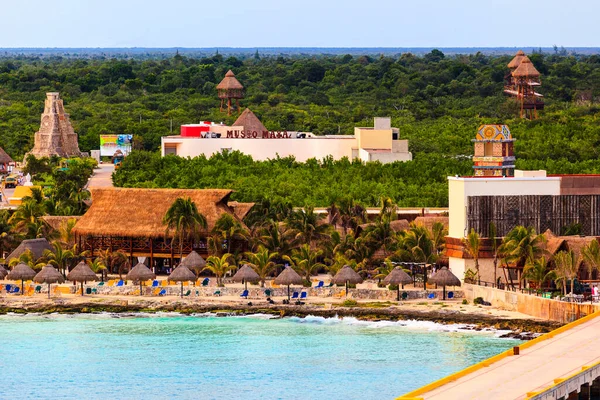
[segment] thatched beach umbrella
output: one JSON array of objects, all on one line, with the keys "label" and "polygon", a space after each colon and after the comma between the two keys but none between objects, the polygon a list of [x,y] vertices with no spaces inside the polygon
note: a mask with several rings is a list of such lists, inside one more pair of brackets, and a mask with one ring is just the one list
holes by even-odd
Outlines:
[{"label": "thatched beach umbrella", "polygon": [[180,265],[169,275],[168,280],[176,282],[180,282],[181,286],[181,297],[183,297],[183,281],[193,281],[196,277],[194,273],[190,271],[185,265]]},{"label": "thatched beach umbrella", "polygon": [[192,271],[196,272],[196,276],[206,265],[206,261],[195,251],[192,251],[185,257],[181,260],[180,264],[185,266]]},{"label": "thatched beach umbrella", "polygon": [[4,279],[8,273],[9,271],[3,266],[5,265],[0,265],[0,279]]},{"label": "thatched beach umbrella", "polygon": [[73,282],[81,282],[81,295],[84,296],[84,287],[83,289],[84,282],[91,281],[97,281],[98,279],[97,275],[94,272],[85,262],[81,261],[75,268],[68,273],[67,279]]},{"label": "thatched beach umbrella", "polygon": [[363,281],[362,277],[355,271],[350,266],[346,265],[339,270],[337,274],[333,277],[333,281],[336,285],[345,284],[346,286],[346,296],[347,298],[349,287],[348,289],[349,284],[353,284],[362,283]]},{"label": "thatched beach umbrella", "polygon": [[384,284],[387,285],[393,284],[397,285],[397,300],[400,301],[400,285],[411,283],[413,281],[411,277],[400,267],[396,267],[387,275],[383,281]]},{"label": "thatched beach umbrella", "polygon": [[24,286],[24,281],[34,278],[36,276],[36,272],[34,270],[24,263],[19,263],[4,277],[9,280],[21,280],[21,293],[23,296]]},{"label": "thatched beach umbrella", "polygon": [[49,265],[44,266],[40,272],[33,278],[34,282],[39,283],[48,283],[48,298],[50,298],[50,285],[53,283],[63,283],[65,280],[61,273],[58,272],[53,266],[48,264]]},{"label": "thatched beach umbrella", "polygon": [[234,275],[231,279],[235,282],[245,282],[245,289],[247,289],[247,282],[258,282],[260,279],[260,277],[249,264],[244,264]]},{"label": "thatched beach umbrella", "polygon": [[443,285],[443,300],[447,299],[446,298],[446,286],[462,286],[460,281],[447,267],[443,267],[429,278],[429,282],[434,284]]},{"label": "thatched beach umbrella", "polygon": [[275,278],[274,283],[278,285],[287,285],[288,289],[288,302],[290,299],[290,285],[295,284],[302,284],[303,280],[301,276],[294,270],[290,267],[287,267]]},{"label": "thatched beach umbrella", "polygon": [[142,293],[142,282],[145,281],[156,278],[156,275],[147,267],[142,263],[138,263],[134,268],[130,270],[126,276],[126,280],[139,281],[140,289],[140,296]]}]

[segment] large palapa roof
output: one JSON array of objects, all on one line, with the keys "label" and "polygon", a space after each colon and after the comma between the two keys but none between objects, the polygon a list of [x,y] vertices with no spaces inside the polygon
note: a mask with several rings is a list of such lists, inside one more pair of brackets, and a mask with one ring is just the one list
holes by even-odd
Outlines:
[{"label": "large palapa roof", "polygon": [[[148,237],[165,237],[166,227],[163,223],[164,215],[177,198],[189,198],[195,203],[198,210],[207,220],[208,230],[212,229],[220,216],[226,213],[233,215],[235,219],[239,220],[227,203],[232,190],[224,189],[151,189],[129,188],[91,188],[92,204],[86,213],[78,222],[73,230],[75,234],[86,235],[119,236]],[[170,231],[167,236],[172,237],[174,232]]]},{"label": "large palapa roof", "polygon": [[0,147],[0,164],[8,164],[14,162],[12,158],[5,152],[5,150]]},{"label": "large palapa roof", "polygon": [[243,89],[243,87],[241,83],[236,79],[234,74],[230,69],[226,74],[224,79],[217,85],[217,89],[219,90],[238,89]]},{"label": "large palapa roof", "polygon": [[7,262],[15,258],[19,258],[22,254],[29,250],[32,254],[36,260],[42,256],[45,250],[55,251],[50,244],[45,238],[39,238],[37,239],[31,239],[23,240],[19,246],[6,258]]},{"label": "large palapa roof", "polygon": [[540,74],[534,66],[533,64],[526,55],[521,61],[518,67],[512,72],[512,76],[517,77],[529,77],[536,78],[540,76]]},{"label": "large palapa roof", "polygon": [[232,208],[236,216],[241,220],[243,220],[255,204],[256,203],[243,203],[235,201],[228,202],[228,206]]},{"label": "large palapa roof", "polygon": [[246,108],[234,123],[233,126],[243,126],[245,131],[251,131],[249,132],[255,131],[261,133],[267,130],[265,127],[255,114],[248,108]]}]

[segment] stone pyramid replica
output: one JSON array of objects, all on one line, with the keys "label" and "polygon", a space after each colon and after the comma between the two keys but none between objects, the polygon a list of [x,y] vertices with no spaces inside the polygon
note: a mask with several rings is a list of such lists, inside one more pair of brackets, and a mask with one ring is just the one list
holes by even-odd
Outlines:
[{"label": "stone pyramid replica", "polygon": [[57,155],[61,157],[78,157],[82,156],[78,146],[78,137],[70,123],[69,116],[64,110],[63,101],[57,92],[46,93],[46,97],[44,111],[41,117],[41,123],[39,131],[35,133],[34,146],[32,150],[28,153],[37,157],[49,157],[53,155]]},{"label": "stone pyramid replica", "polygon": [[247,132],[251,132],[255,131],[261,134],[267,130],[262,123],[254,113],[248,108],[246,108],[234,123],[233,126],[243,126],[243,130]]}]

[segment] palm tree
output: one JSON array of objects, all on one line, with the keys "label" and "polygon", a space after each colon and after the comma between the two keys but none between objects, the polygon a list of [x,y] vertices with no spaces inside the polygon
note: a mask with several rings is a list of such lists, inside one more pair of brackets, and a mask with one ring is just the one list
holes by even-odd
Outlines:
[{"label": "palm tree", "polygon": [[497,239],[496,234],[497,236],[497,229],[495,223],[490,222],[489,227],[489,238],[491,239],[491,243],[493,256],[494,280],[494,284],[497,284],[497,265],[499,253],[499,248]]},{"label": "palm tree", "polygon": [[582,250],[582,254],[583,258],[588,266],[590,270],[590,275],[592,271],[596,271],[600,270],[600,245],[596,239],[591,240]]},{"label": "palm tree", "polygon": [[348,234],[347,233],[348,229],[351,229],[355,231],[358,226],[366,221],[367,218],[366,213],[366,209],[352,200],[345,200],[340,203],[338,211],[340,223],[343,229],[344,235]]},{"label": "palm tree", "polygon": [[307,206],[302,209],[294,213],[292,217],[288,219],[288,226],[297,231],[296,238],[303,243],[307,244],[324,239],[328,236],[328,232],[330,226],[322,222],[324,216],[320,214],[315,214],[313,206]]},{"label": "palm tree", "polygon": [[102,281],[104,281],[105,275],[107,268],[105,264],[104,266],[103,260],[99,257],[98,257],[91,262],[90,267],[95,273],[101,273]]},{"label": "palm tree", "polygon": [[283,257],[286,261],[290,263],[295,270],[301,275],[303,275],[306,281],[310,283],[310,277],[320,269],[327,267],[316,260],[322,255],[322,250],[313,251],[309,244],[304,244],[293,252],[292,257],[286,256]]},{"label": "palm tree", "polygon": [[545,240],[544,235],[536,233],[534,227],[526,228],[523,226],[517,226],[510,231],[504,239],[500,247],[500,251],[504,256],[506,262],[513,262],[517,266],[523,268],[528,261],[531,262],[536,258],[541,251],[540,246]]},{"label": "palm tree", "polygon": [[391,227],[389,217],[384,217],[377,220],[374,224],[369,226],[365,231],[365,238],[375,250],[382,248],[386,258],[394,244],[396,236],[394,231]]},{"label": "palm tree", "polygon": [[471,230],[465,239],[463,239],[463,244],[465,251],[474,259],[475,266],[478,282],[480,282],[479,256],[481,246],[480,237],[478,233],[473,229]]},{"label": "palm tree", "polygon": [[45,223],[39,218],[44,215],[44,208],[39,204],[31,200],[29,201],[24,201],[17,209],[9,219],[8,222],[14,226],[16,231],[25,235],[25,238],[34,238],[43,236],[45,226]]},{"label": "palm tree", "polygon": [[570,280],[570,291],[572,295],[574,288],[574,280],[577,276],[578,268],[576,257],[574,251],[564,251],[564,250],[557,253],[554,257],[556,277],[556,282],[562,282],[563,291],[566,295],[566,284],[567,280]]},{"label": "palm tree", "polygon": [[380,200],[380,206],[379,219],[387,218],[389,220],[395,220],[397,217],[397,206],[390,197],[382,197]]},{"label": "palm tree", "polygon": [[[223,250],[216,252],[220,255],[224,250],[228,253],[232,253],[232,245],[234,240],[243,240],[248,239],[249,233],[243,225],[230,214],[223,214],[215,223],[212,231],[214,244],[220,244]],[[217,246],[213,245],[215,247],[220,247],[217,245]]]},{"label": "palm tree", "polygon": [[438,256],[435,251],[434,245],[429,232],[424,226],[412,223],[410,229],[401,234],[401,244],[402,248],[397,252],[402,256],[409,256],[412,261],[430,264],[437,262]]},{"label": "palm tree", "polygon": [[258,239],[259,243],[272,252],[277,252],[279,256],[290,255],[292,250],[297,246],[298,242],[295,238],[295,231],[291,229],[284,223],[271,220],[260,231],[260,235]]},{"label": "palm tree", "polygon": [[538,290],[539,291],[543,290],[543,286],[546,281],[555,279],[556,275],[555,271],[551,271],[548,266],[547,260],[543,257],[540,257],[527,264],[526,265],[523,272],[522,278],[530,281],[535,283]]},{"label": "palm tree", "polygon": [[9,267],[13,267],[19,263],[25,263],[30,267],[35,270],[40,270],[48,263],[44,261],[44,256],[36,260],[33,254],[30,250],[27,250],[21,254],[19,258],[15,258],[11,259],[9,263]]},{"label": "palm tree", "polygon": [[205,229],[207,228],[207,220],[198,210],[195,203],[189,198],[177,198],[167,211],[163,219],[163,223],[167,225],[166,231],[174,229],[175,231],[175,235],[178,239],[180,250],[180,259],[183,258],[183,249],[184,239],[196,236],[200,228]]},{"label": "palm tree", "polygon": [[279,255],[275,252],[271,252],[261,245],[256,253],[247,252],[246,254],[248,258],[249,264],[257,273],[260,277],[261,287],[264,287],[264,284],[267,278],[274,270],[278,265],[273,261]]},{"label": "palm tree", "polygon": [[55,266],[66,277],[66,270],[68,266],[70,261],[74,258],[74,253],[70,250],[65,250],[60,242],[54,241],[52,244],[53,250],[44,250],[43,255],[47,262]]},{"label": "palm tree", "polygon": [[231,270],[235,269],[237,267],[235,265],[231,265],[229,262],[231,254],[227,253],[219,257],[215,256],[211,256],[207,258],[207,264],[203,270],[207,270],[212,272],[216,277],[218,286],[223,286],[222,279],[225,274]]},{"label": "palm tree", "polygon": [[121,250],[113,251],[107,249],[100,252],[98,257],[102,264],[106,266],[109,272],[114,272],[117,268],[119,273],[120,278],[122,278],[122,274],[123,266],[127,263],[128,258],[126,254]]},{"label": "palm tree", "polygon": [[434,248],[437,255],[442,254],[444,250],[445,244],[445,237],[448,233],[448,232],[443,223],[439,222],[435,222],[432,226],[431,232],[431,236]]},{"label": "palm tree", "polygon": [[73,246],[75,243],[75,236],[73,232],[73,228],[74,228],[77,222],[77,218],[70,218],[66,221],[63,221],[58,229],[59,239],[62,243],[68,246]]}]

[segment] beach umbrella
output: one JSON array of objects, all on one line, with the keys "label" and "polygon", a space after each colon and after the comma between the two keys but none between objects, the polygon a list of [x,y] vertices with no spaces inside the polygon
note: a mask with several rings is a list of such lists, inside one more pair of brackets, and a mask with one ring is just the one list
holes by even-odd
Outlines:
[{"label": "beach umbrella", "polygon": [[85,262],[81,261],[75,268],[68,273],[67,279],[73,282],[81,282],[81,291],[82,291],[81,295],[83,296],[84,292],[83,288],[84,282],[91,281],[97,281],[98,279],[97,275],[94,272]]},{"label": "beach umbrella", "polygon": [[181,261],[179,265],[183,265],[192,271],[195,271],[197,275],[206,265],[206,261],[195,251],[191,251],[186,257],[184,257]]},{"label": "beach umbrella", "polygon": [[134,268],[130,270],[126,276],[126,280],[139,281],[140,287],[140,296],[142,293],[142,282],[145,281],[156,278],[156,275],[147,267],[142,263],[138,263]]},{"label": "beach umbrella", "polygon": [[0,279],[4,279],[8,273],[9,271],[3,266],[5,265],[0,265]]},{"label": "beach umbrella", "polygon": [[260,277],[249,264],[244,264],[234,275],[231,279],[235,282],[245,282],[245,289],[247,289],[247,282],[258,282],[260,279]]},{"label": "beach umbrella", "polygon": [[443,267],[429,278],[429,282],[440,285],[443,285],[443,300],[447,299],[446,298],[446,286],[462,286],[460,281],[447,267]]},{"label": "beach umbrella", "polygon": [[362,277],[355,271],[350,266],[346,265],[339,270],[337,274],[333,277],[333,281],[336,285],[345,284],[346,286],[346,296],[347,298],[349,287],[348,289],[349,284],[353,284],[362,283],[363,281]]},{"label": "beach umbrella", "polygon": [[23,294],[24,288],[24,281],[31,279],[36,276],[36,272],[34,270],[24,263],[19,263],[6,275],[5,279],[12,280],[21,280],[21,294]]},{"label": "beach umbrella", "polygon": [[387,275],[383,281],[385,285],[395,284],[398,287],[397,292],[397,300],[400,301],[400,285],[411,283],[413,281],[411,277],[400,267],[396,267]]},{"label": "beach umbrella", "polygon": [[295,284],[302,284],[303,280],[301,276],[294,270],[290,267],[287,267],[275,278],[274,283],[278,285],[287,285],[288,289],[288,302],[290,299],[290,285]]},{"label": "beach umbrella", "polygon": [[180,265],[169,275],[168,280],[176,282],[180,282],[181,286],[181,297],[183,297],[183,281],[193,281],[196,277],[194,273],[190,271],[185,265]]},{"label": "beach umbrella", "polygon": [[65,280],[61,273],[56,270],[53,266],[48,264],[49,265],[44,266],[41,271],[34,276],[33,281],[37,283],[48,283],[48,298],[50,298],[50,285],[53,283],[63,283]]}]

